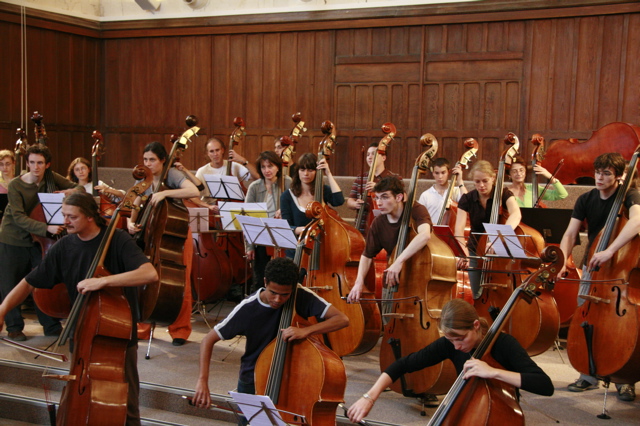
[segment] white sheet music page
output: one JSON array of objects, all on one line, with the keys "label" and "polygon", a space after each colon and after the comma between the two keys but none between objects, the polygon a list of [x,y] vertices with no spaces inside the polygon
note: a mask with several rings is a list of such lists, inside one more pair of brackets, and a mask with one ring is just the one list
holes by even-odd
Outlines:
[{"label": "white sheet music page", "polygon": [[[236,392],[229,392],[230,395],[236,403],[247,419],[251,419],[249,423],[253,426],[270,426],[272,425],[283,426],[287,425],[282,419],[278,411],[269,396],[245,394]],[[273,423],[271,419],[275,421]]]},{"label": "white sheet music page", "polygon": [[206,174],[203,176],[210,193],[213,198],[223,199],[244,200],[245,198],[241,185],[237,177],[233,176],[221,175]]},{"label": "white sheet music page", "polygon": [[[528,258],[514,230],[510,225],[502,224],[496,224],[482,223],[488,235],[487,241],[487,245],[491,244],[491,248],[495,251],[496,256],[503,257],[524,258]],[[502,240],[499,236],[501,233],[507,246],[506,248]]]},{"label": "white sheet music page", "polygon": [[63,193],[38,193],[39,200],[43,208],[47,224],[50,225],[64,225],[64,219],[61,210],[63,199],[66,195]]},{"label": "white sheet music page", "polygon": [[297,245],[297,239],[287,220],[283,219],[268,218],[264,218],[263,221],[269,228],[278,248],[295,249]]}]

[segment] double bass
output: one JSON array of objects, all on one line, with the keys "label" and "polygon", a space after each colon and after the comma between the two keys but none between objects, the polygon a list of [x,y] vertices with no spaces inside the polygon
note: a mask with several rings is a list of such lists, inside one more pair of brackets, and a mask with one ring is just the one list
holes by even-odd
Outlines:
[{"label": "double bass", "polygon": [[[568,273],[565,278],[569,279],[564,283],[561,278],[555,282],[552,289],[552,294],[557,303],[561,326],[568,326],[577,307],[578,283],[580,279],[581,272],[577,270],[572,255],[569,255],[565,261]],[[539,195],[538,179],[534,167],[542,162],[544,158],[543,154],[545,141],[543,136],[535,133],[532,137],[531,142],[534,146],[531,156],[532,178],[531,176],[532,188],[532,204],[534,208],[547,208],[541,201],[544,194],[544,190]],[[545,187],[545,190],[553,180],[556,171]],[[557,170],[563,164],[564,158],[558,163]]]},{"label": "double bass", "polygon": [[[432,236],[424,247],[405,262],[399,278],[399,284],[392,288],[386,288],[383,306],[383,316],[389,320],[384,328],[384,334],[380,351],[380,370],[384,371],[387,367],[398,359],[423,348],[440,337],[436,321],[443,305],[451,298],[452,288],[456,283],[456,259],[450,247],[440,239]],[[391,389],[407,397],[416,397],[426,394],[445,394],[455,379],[455,369],[450,360],[437,365],[404,375],[392,385]],[[425,134],[420,139],[422,146],[427,148],[416,160],[402,215],[398,241],[390,259],[389,265],[405,250],[411,239],[415,238],[417,232],[412,221],[412,208],[415,201],[418,176],[427,171],[431,160],[437,151],[437,140],[432,134]]]},{"label": "double bass", "polygon": [[[315,201],[322,206],[321,220],[323,232],[315,242],[311,254],[303,258],[302,265],[308,265],[308,277],[305,285],[349,317],[350,326],[327,334],[328,346],[340,356],[366,352],[375,346],[379,337],[380,325],[379,313],[375,304],[348,304],[344,298],[351,290],[350,284],[357,275],[357,265],[364,247],[364,239],[358,231],[340,218],[336,211],[325,204],[323,197],[324,187],[322,170],[317,170],[314,189]],[[318,161],[329,158],[334,149],[336,133],[333,123],[326,121],[320,126],[325,136],[320,143]]]},{"label": "double bass", "polygon": [[[43,313],[54,318],[66,318],[69,314],[71,307],[69,296],[66,287],[64,283],[58,283],[53,289],[34,289],[32,295],[34,302]],[[43,116],[36,111],[31,118],[35,124],[35,133],[36,143],[46,145],[47,138],[46,131],[43,121]],[[43,258],[49,249],[64,233],[60,235],[50,236],[40,236],[32,234],[33,241],[40,246]],[[45,172],[46,193],[52,193],[56,192],[56,186],[51,168]],[[44,210],[40,203],[29,214],[30,218],[45,223],[47,222]]]},{"label": "double bass", "polygon": [[[98,164],[105,152],[104,139],[101,132],[95,130],[91,136],[94,141],[92,148],[92,161],[91,165],[92,185],[92,194],[94,197],[98,197],[100,211],[102,216],[109,220],[111,219],[116,208],[117,204],[110,200],[106,195],[100,194],[96,188],[99,184],[98,171]],[[126,227],[126,224],[120,223],[119,227]]]},{"label": "double bass", "polygon": [[[323,426],[336,425],[336,408],[343,400],[346,383],[346,374],[345,367],[339,356],[328,348],[315,336],[289,342],[282,341],[282,332],[292,325],[297,325],[300,318],[296,316],[295,309],[296,290],[284,305],[277,336],[261,353],[256,363],[255,372],[255,381],[256,393],[260,395],[268,395],[282,414],[286,423],[300,423],[311,426]],[[299,265],[302,260],[303,249],[311,250],[320,232],[320,213],[322,208],[314,202],[307,207],[307,214],[315,217],[305,228],[298,241],[294,262]]]},{"label": "double bass", "polygon": [[[591,282],[588,294],[580,295],[584,302],[576,311],[571,321],[567,338],[567,352],[572,366],[581,373],[604,378],[619,383],[633,383],[640,380],[640,293],[640,237],[636,234],[632,239],[618,250],[609,261],[600,265],[599,269],[583,274],[583,281]],[[640,154],[640,145],[637,146],[628,167],[625,179],[619,186],[613,204],[604,226],[594,241],[589,252],[589,260],[594,254],[604,250],[614,241],[628,221],[628,212],[624,205],[624,201],[633,181]]]},{"label": "double bass", "polygon": [[[559,315],[557,305],[549,288],[539,287],[537,297],[530,303],[519,301],[506,327],[509,334],[516,338],[531,357],[547,350],[555,341],[559,328]],[[522,280],[522,276],[531,273],[532,266],[537,268],[539,261],[532,259],[521,260],[504,258],[498,259],[485,258],[481,281],[483,292],[480,298],[474,301],[474,305],[480,316],[485,318],[489,323],[493,323],[493,318],[502,308]],[[519,140],[515,134],[509,133],[504,140],[507,147],[502,153],[495,183],[490,223],[505,223],[507,212],[501,212],[505,166],[507,158],[513,159],[516,155],[519,147]],[[527,236],[531,238],[517,237],[526,253],[538,255],[544,248],[544,240],[539,232],[521,222],[514,230],[517,236]],[[479,239],[478,248],[482,254],[489,240],[485,234]]]},{"label": "double bass", "polygon": [[584,142],[573,138],[566,140],[557,140],[551,144],[546,152],[543,164],[546,168],[552,169],[548,166],[554,166],[564,159],[565,163],[563,168],[556,176],[564,185],[573,183],[593,185],[593,159],[601,154],[609,152],[618,152],[626,158],[631,158],[635,149],[640,133],[640,127],[628,123],[614,122],[608,124],[593,132],[590,138]]},{"label": "double bass", "polygon": [[[455,229],[455,225],[457,214],[457,203],[452,200],[452,195],[457,179],[452,177],[444,197],[444,202],[438,218],[435,224],[441,226],[448,226],[453,232]],[[461,298],[473,304],[473,297],[469,282],[468,273],[465,271],[457,271],[457,285],[453,287],[453,297]],[[463,169],[467,169],[473,157],[475,157],[478,150],[478,143],[476,139],[472,138],[467,138],[464,142],[465,151],[458,161],[454,166],[454,168],[459,166]],[[465,236],[468,237],[468,225],[465,229]]]},{"label": "double bass", "polygon": [[[499,424],[524,425],[524,417],[517,398],[514,386],[496,379],[486,379],[475,377],[464,379],[464,370],[458,377],[432,417],[429,422],[428,426],[453,425],[494,425]],[[516,305],[523,300],[531,300],[537,297],[537,290],[541,283],[550,283],[563,266],[563,253],[558,247],[550,246],[545,249],[541,256],[542,261],[547,264],[543,264],[532,274],[514,291],[483,339],[471,356],[475,359],[481,359],[495,368],[501,368],[491,355],[491,350]]]},{"label": "double bass", "polygon": [[[366,182],[363,183],[363,191],[367,183],[374,182],[376,176],[375,175],[379,158],[377,157],[380,155],[386,155],[387,148],[395,136],[397,132],[395,125],[392,123],[384,123],[381,129],[385,135],[378,143],[368,175]],[[374,218],[374,214],[373,211],[377,208],[372,192],[368,192],[365,195],[363,192],[361,199],[364,201],[360,208],[356,217],[354,226],[365,236]]]},{"label": "double bass", "polygon": [[[233,282],[238,284],[250,282],[252,276],[250,267],[245,257],[245,250],[242,233],[240,232],[222,232],[217,234],[217,243],[227,254],[232,266]],[[229,147],[229,151],[239,144],[246,134],[245,129],[245,120],[241,117],[235,117],[233,123],[235,127],[230,136]],[[232,167],[233,161],[228,159],[226,165],[226,176],[232,176]],[[239,182],[245,194],[247,190],[242,182]]]},{"label": "double bass", "polygon": [[[183,262],[183,256],[184,246],[189,227],[189,218],[188,211],[179,200],[167,198],[153,206],[147,205],[137,223],[144,228],[135,236],[143,247],[145,252],[158,272],[159,278],[158,282],[144,286],[140,294],[141,314],[141,322],[155,322],[161,324],[170,324],[174,322],[181,309],[186,279],[186,267]],[[165,163],[157,185],[153,189],[153,194],[164,189],[164,182],[178,152],[186,149],[191,137],[197,134],[199,130],[196,116],[187,116],[187,123],[189,127],[174,144],[170,153]]]},{"label": "double bass", "polygon": [[[106,287],[101,290],[78,295],[71,310],[67,324],[60,338],[63,345],[73,331],[74,347],[69,376],[52,376],[68,381],[62,392],[56,423],[62,425],[85,424],[126,424],[128,386],[125,376],[125,356],[132,333],[132,321],[131,310],[122,288],[114,287]],[[134,178],[143,180],[129,189],[123,201],[114,213],[114,218],[107,228],[99,248],[87,273],[86,278],[109,276],[104,263],[120,214],[130,213],[134,207],[134,199],[145,191],[152,181],[151,171],[143,166],[137,166],[134,170]]]}]

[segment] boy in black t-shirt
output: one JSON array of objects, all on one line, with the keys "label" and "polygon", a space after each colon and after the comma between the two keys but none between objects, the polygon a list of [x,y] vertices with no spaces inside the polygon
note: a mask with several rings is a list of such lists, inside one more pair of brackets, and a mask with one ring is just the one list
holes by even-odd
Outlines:
[{"label": "boy in black t-shirt", "polygon": [[[617,194],[626,166],[624,158],[618,153],[606,153],[597,157],[594,162],[596,188],[580,196],[575,204],[571,220],[564,234],[560,246],[566,258],[571,254],[583,220],[587,222],[589,244],[586,251],[587,254],[598,233],[603,229]],[[624,204],[629,213],[629,219],[617,236],[608,246],[605,250],[595,253],[590,259],[582,261],[583,278],[588,277],[590,272],[610,260],[614,254],[640,232],[640,194],[636,188],[630,188],[625,197]],[[589,375],[581,374],[579,379],[568,386],[568,391],[579,392],[598,386],[598,379]],[[633,401],[635,397],[634,384],[617,384],[618,392],[618,398],[624,401]],[[590,286],[590,281],[584,281],[580,283],[579,295],[589,294]],[[578,297],[578,307],[584,303],[584,299]],[[559,276],[565,275],[566,264],[560,272]]]}]

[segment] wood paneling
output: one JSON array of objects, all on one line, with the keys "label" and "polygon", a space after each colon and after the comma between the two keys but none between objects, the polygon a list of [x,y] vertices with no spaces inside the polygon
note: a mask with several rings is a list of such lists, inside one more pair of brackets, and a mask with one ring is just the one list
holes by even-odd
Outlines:
[{"label": "wood paneling", "polygon": [[[439,139],[440,154],[454,160],[463,152],[462,139],[475,136],[480,143],[479,157],[496,163],[505,133],[512,131],[520,136],[523,156],[531,150],[526,141],[537,131],[549,141],[560,138],[587,138],[592,131],[612,121],[640,122],[640,88],[637,83],[640,68],[640,14],[624,1],[605,9],[598,3],[589,8],[584,6],[564,9],[537,9],[527,16],[520,10],[476,5],[480,15],[448,15],[446,7],[427,19],[418,7],[412,16],[405,8],[396,17],[376,21],[363,15],[360,23],[319,19],[296,28],[263,21],[250,31],[196,27],[173,33],[159,27],[145,36],[136,28],[134,38],[114,37],[126,31],[122,24],[106,25],[102,32],[78,35],[66,28],[52,31],[43,25],[28,27],[29,65],[28,111],[39,110],[44,114],[57,170],[63,170],[74,156],[90,156],[90,132],[98,128],[106,136],[107,152],[103,160],[104,166],[131,167],[141,160],[142,146],[155,139],[168,144],[170,134],[183,132],[187,114],[199,116],[202,132],[184,155],[183,162],[192,169],[205,163],[204,144],[213,135],[227,142],[234,116],[246,119],[246,140],[238,150],[250,160],[273,145],[273,139],[292,130],[291,115],[300,110],[308,128],[298,147],[298,152],[316,151],[321,138],[320,125],[325,120],[333,120],[338,132],[338,146],[331,163],[335,175],[353,175],[360,172],[361,147],[382,138],[381,124],[392,121],[398,128],[397,136],[389,149],[388,167],[407,177],[419,151],[419,137],[428,131]],[[13,147],[15,130],[20,124],[19,26],[5,14],[0,14],[0,52],[8,65],[0,69],[0,93],[6,101],[0,104],[0,133],[2,148]]]}]

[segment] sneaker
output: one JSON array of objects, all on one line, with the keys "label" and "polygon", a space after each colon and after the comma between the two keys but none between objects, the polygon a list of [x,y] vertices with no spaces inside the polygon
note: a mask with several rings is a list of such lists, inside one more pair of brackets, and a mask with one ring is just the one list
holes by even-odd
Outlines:
[{"label": "sneaker", "polygon": [[8,338],[13,341],[26,341],[27,339],[25,334],[21,331],[18,331],[14,332],[8,332]]},{"label": "sneaker", "polygon": [[582,379],[578,379],[573,383],[569,385],[568,386],[568,391],[573,392],[581,392],[586,390],[591,389],[596,387],[597,386],[587,381]]},{"label": "sneaker", "polygon": [[616,386],[618,390],[618,399],[622,401],[629,402],[630,402],[634,401],[636,397],[634,388],[632,385],[628,384],[624,384],[622,385],[616,385]]}]

